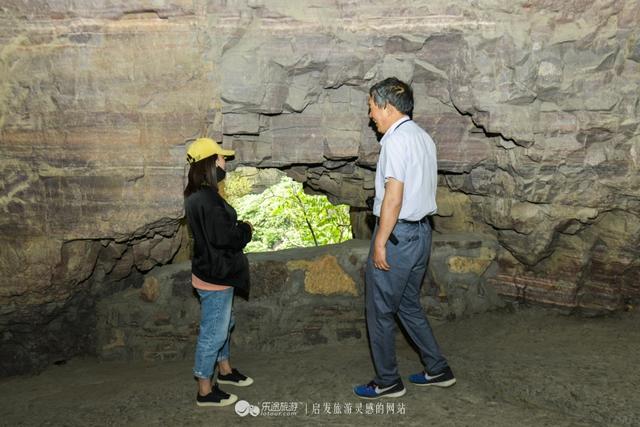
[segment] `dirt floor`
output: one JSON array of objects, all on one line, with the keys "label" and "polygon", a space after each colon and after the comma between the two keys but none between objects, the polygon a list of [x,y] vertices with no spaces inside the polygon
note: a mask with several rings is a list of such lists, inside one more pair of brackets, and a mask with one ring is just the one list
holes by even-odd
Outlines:
[{"label": "dirt floor", "polygon": [[[197,408],[195,402],[196,386],[190,375],[191,362],[141,363],[101,363],[92,359],[75,359],[61,366],[53,366],[38,376],[0,379],[0,425],[102,426],[119,425],[207,426],[245,425],[393,425],[473,426],[640,426],[640,313],[625,313],[606,318],[589,319],[565,316],[554,312],[528,308],[511,313],[490,313],[452,322],[434,324],[436,333],[459,382],[449,389],[420,388],[407,383],[407,394],[402,398],[363,402],[352,394],[352,386],[372,379],[372,369],[366,342],[338,347],[320,347],[315,350],[289,353],[237,352],[232,355],[233,364],[255,379],[255,384],[249,388],[223,387],[258,408],[259,414],[240,417],[233,406],[222,408]],[[421,369],[416,354],[400,335],[398,342],[398,360],[403,376]]]}]

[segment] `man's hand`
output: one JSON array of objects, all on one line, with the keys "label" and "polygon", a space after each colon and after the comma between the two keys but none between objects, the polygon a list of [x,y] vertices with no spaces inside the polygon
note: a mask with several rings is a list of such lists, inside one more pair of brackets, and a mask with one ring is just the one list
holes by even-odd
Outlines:
[{"label": "man's hand", "polygon": [[385,185],[385,194],[383,199],[378,227],[374,243],[374,250],[372,256],[372,260],[375,268],[386,271],[390,270],[390,267],[386,260],[386,244],[396,224],[402,204],[404,185],[401,181],[389,178]]},{"label": "man's hand", "polygon": [[386,247],[384,246],[379,247],[375,245],[372,260],[375,267],[376,268],[381,270],[388,271],[390,268],[386,260]]}]

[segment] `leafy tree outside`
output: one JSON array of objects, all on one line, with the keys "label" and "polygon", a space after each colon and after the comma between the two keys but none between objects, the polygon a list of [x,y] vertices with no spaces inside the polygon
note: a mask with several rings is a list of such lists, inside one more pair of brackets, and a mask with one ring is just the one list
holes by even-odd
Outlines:
[{"label": "leafy tree outside", "polygon": [[339,243],[352,238],[352,233],[348,205],[332,205],[325,196],[306,195],[301,184],[286,176],[261,194],[247,194],[252,186],[243,176],[225,180],[225,193],[228,200],[237,211],[239,218],[251,222],[254,228],[254,238],[245,249],[249,252],[259,252],[279,250],[288,248],[314,246]]}]

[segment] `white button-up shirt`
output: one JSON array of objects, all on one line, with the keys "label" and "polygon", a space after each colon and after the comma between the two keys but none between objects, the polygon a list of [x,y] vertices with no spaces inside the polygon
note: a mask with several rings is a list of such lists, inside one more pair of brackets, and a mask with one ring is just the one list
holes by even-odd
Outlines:
[{"label": "white button-up shirt", "polygon": [[373,209],[373,214],[379,217],[382,203],[385,193],[385,183],[390,177],[404,183],[403,199],[399,219],[417,221],[436,212],[437,168],[437,160],[435,144],[429,134],[406,116],[396,122],[389,128],[380,141],[382,146],[377,165],[375,183],[375,199]]}]

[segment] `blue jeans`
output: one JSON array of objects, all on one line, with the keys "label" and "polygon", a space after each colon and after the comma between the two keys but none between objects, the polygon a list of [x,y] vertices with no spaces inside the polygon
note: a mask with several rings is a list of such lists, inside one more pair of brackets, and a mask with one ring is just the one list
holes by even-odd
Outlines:
[{"label": "blue jeans", "polygon": [[405,223],[397,223],[392,233],[400,240],[396,246],[388,240],[386,247],[386,259],[391,268],[387,271],[376,269],[372,263],[373,245],[378,229],[376,225],[372,239],[372,245],[366,268],[366,318],[372,357],[376,373],[375,383],[384,386],[395,384],[400,378],[397,367],[395,347],[395,315],[399,319],[407,333],[418,349],[422,363],[428,373],[437,373],[448,366],[447,361],[442,355],[420,302],[420,291],[431,249],[431,230],[429,222],[415,224]]},{"label": "blue jeans", "polygon": [[201,318],[195,356],[194,376],[201,379],[208,379],[212,377],[216,362],[229,359],[229,348],[230,334],[235,322],[232,310],[233,294],[233,288],[219,291],[209,291],[196,289],[200,297],[201,311]]}]

